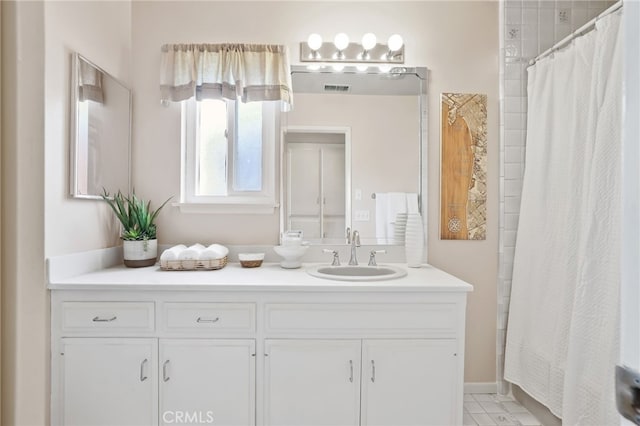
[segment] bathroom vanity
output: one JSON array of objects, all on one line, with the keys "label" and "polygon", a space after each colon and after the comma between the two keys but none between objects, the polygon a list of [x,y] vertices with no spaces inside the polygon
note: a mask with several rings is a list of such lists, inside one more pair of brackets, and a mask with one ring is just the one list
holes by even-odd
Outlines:
[{"label": "bathroom vanity", "polygon": [[209,272],[163,272],[157,267],[129,269],[120,266],[59,278],[50,273],[52,368],[51,422],[55,425],[159,425],[184,423],[223,425],[462,425],[464,346],[466,293],[473,289],[470,285],[431,266],[408,270],[408,275],[395,281],[349,282],[318,279],[307,274],[304,269],[286,271],[271,263],[255,269],[243,269],[237,264],[230,264],[222,270]]}]

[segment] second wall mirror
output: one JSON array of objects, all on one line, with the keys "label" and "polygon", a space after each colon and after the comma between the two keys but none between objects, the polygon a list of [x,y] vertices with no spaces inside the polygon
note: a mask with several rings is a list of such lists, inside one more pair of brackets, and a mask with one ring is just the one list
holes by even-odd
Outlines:
[{"label": "second wall mirror", "polygon": [[130,192],[130,146],[131,124],[131,90],[99,67],[75,52],[72,57],[70,141],[70,193],[75,198],[100,199],[103,188],[111,194],[117,191]]}]

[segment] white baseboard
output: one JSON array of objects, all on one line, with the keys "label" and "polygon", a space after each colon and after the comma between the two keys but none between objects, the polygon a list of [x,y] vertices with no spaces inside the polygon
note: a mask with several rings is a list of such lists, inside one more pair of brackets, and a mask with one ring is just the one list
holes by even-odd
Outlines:
[{"label": "white baseboard", "polygon": [[464,393],[476,394],[493,393],[497,393],[498,387],[496,382],[473,382],[469,383],[464,383]]}]

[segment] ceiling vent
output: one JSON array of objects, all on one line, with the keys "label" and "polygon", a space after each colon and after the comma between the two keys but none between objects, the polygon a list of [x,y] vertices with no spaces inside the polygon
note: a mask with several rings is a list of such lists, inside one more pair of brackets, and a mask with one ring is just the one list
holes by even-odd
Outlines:
[{"label": "ceiling vent", "polygon": [[327,92],[341,93],[345,93],[350,91],[350,86],[348,85],[334,84],[325,84],[324,87],[324,91]]}]

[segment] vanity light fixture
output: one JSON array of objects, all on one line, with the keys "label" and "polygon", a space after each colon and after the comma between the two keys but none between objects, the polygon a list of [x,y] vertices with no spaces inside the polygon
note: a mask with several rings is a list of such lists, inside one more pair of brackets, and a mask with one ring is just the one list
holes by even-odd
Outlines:
[{"label": "vanity light fixture", "polygon": [[310,50],[311,50],[310,57],[315,58],[315,57],[319,57],[318,49],[322,46],[323,43],[322,38],[319,34],[315,33],[309,35],[307,42],[307,44]]},{"label": "vanity light fixture", "polygon": [[316,33],[309,35],[307,41],[300,43],[300,62],[331,63],[365,64],[369,63],[386,64],[404,64],[404,40],[400,35],[394,34],[389,37],[386,43],[379,43],[375,34],[367,33],[362,36],[360,43],[351,41],[346,33],[342,32],[335,35],[332,42],[324,42],[322,36]]},{"label": "vanity light fixture", "polygon": [[389,49],[389,51],[387,54],[387,58],[391,58],[392,57],[403,47],[404,43],[404,42],[401,36],[397,34],[393,34],[393,35],[389,37],[387,44]]},{"label": "vanity light fixture", "polygon": [[370,59],[370,50],[374,48],[377,43],[377,39],[374,33],[365,33],[362,38],[362,42],[363,50],[361,56],[362,59],[366,60]]},{"label": "vanity light fixture", "polygon": [[339,59],[344,59],[345,56],[343,51],[349,46],[349,37],[344,33],[338,33],[334,39],[334,44],[337,51],[334,55],[334,58]]}]

